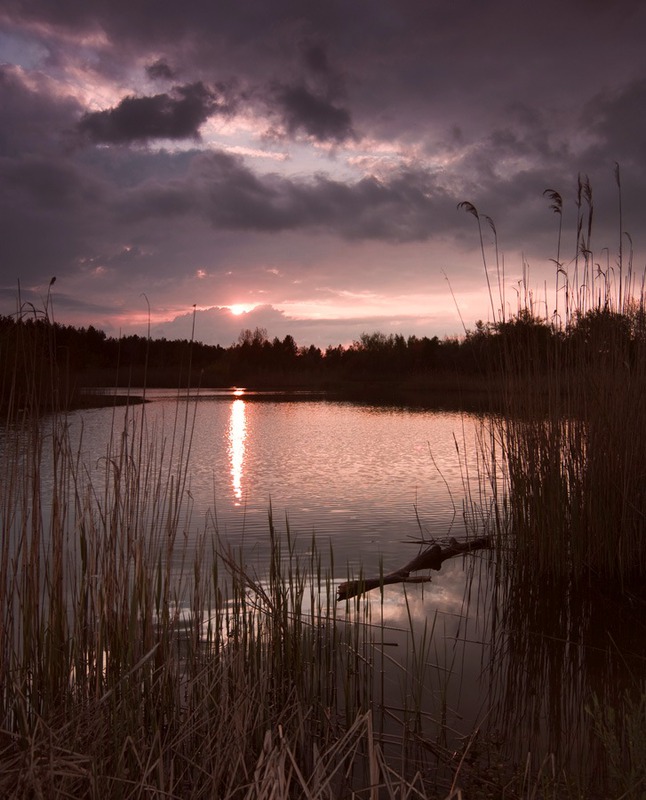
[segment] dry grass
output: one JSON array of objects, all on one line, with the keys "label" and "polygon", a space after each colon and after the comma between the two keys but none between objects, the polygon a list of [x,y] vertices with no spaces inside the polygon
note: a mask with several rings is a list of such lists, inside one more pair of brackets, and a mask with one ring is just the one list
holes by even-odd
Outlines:
[{"label": "dry grass", "polygon": [[189,551],[190,501],[185,465],[192,435],[192,419],[178,416],[175,440],[164,444],[147,424],[145,407],[127,411],[123,430],[114,430],[98,476],[90,478],[82,458],[82,443],[73,444],[65,414],[20,415],[8,421],[2,434],[0,502],[4,535],[0,562],[0,796],[16,798],[89,797],[258,798],[423,797],[442,788],[438,769],[446,764],[444,786],[448,788],[452,752],[429,746],[421,719],[421,679],[430,639],[415,643],[412,661],[399,666],[402,698],[389,697],[389,722],[384,724],[386,704],[374,672],[384,634],[382,626],[372,624],[370,606],[359,601],[349,608],[352,624],[337,619],[336,585],[322,570],[315,545],[304,563],[296,557],[290,539],[280,540],[268,518],[273,555],[264,573],[257,576],[242,568],[240,557],[222,548],[215,530],[206,528]]},{"label": "dry grass", "polygon": [[[475,730],[458,753],[429,731],[422,708],[433,628],[415,641],[400,669],[401,698],[385,697],[376,666],[383,653],[383,626],[373,622],[369,605],[357,600],[348,625],[337,617],[333,577],[323,571],[315,548],[304,564],[267,521],[274,553],[264,575],[249,574],[238,557],[221,547],[214,529],[203,530],[196,549],[184,548],[191,522],[186,462],[192,436],[191,418],[177,416],[174,440],[163,443],[131,409],[104,455],[102,477],[90,479],[63,413],[41,416],[43,391],[55,407],[57,375],[41,370],[37,353],[25,351],[15,368],[16,387],[2,387],[9,411],[0,444],[0,513],[3,532],[0,567],[0,795],[15,798],[220,798],[459,797],[468,786],[470,797],[578,797],[575,785],[548,758],[515,773],[507,764],[483,768],[481,735]],[[594,585],[612,586],[623,599],[646,572],[646,370],[643,297],[635,300],[625,280],[618,294],[607,281],[597,282],[601,304],[574,277],[590,274],[588,233],[584,256],[558,271],[566,322],[554,329],[547,369],[536,369],[538,340],[509,336],[500,350],[506,413],[484,421],[480,480],[488,483],[467,509],[474,526],[491,525],[499,536],[501,614],[492,621],[494,635],[504,627],[508,670],[500,684],[514,698],[539,692],[577,667],[572,645],[597,623],[588,589]],[[621,748],[642,727],[644,711],[642,686],[640,702],[632,693],[620,708],[590,701],[588,712],[610,769],[608,796],[638,797],[643,788],[643,762],[633,747],[627,764]],[[550,661],[527,638],[528,623],[544,635],[557,618],[564,654]],[[581,706],[556,722],[578,724]]]},{"label": "dry grass", "polygon": [[[594,258],[592,238],[592,191],[586,180],[579,180],[575,253],[569,261],[563,260],[560,225],[556,259],[555,316],[549,320],[539,317],[535,300],[526,286],[515,316],[505,315],[503,297],[496,321],[482,336],[491,356],[490,370],[498,377],[504,398],[503,413],[483,418],[481,466],[475,507],[496,533],[501,573],[495,648],[496,722],[510,739],[520,731],[545,730],[556,755],[572,750],[567,731],[591,731],[593,736],[579,741],[572,761],[589,793],[609,797],[643,798],[646,787],[646,760],[634,747],[645,724],[643,655],[646,561],[646,295],[633,274],[632,258],[620,249],[614,266],[602,270]],[[556,212],[562,214],[562,199],[557,195]]]},{"label": "dry grass", "polygon": [[[535,296],[526,284],[520,288],[517,312],[510,317],[502,294],[492,323],[479,329],[476,339],[489,359],[489,371],[496,376],[504,396],[501,415],[486,420],[487,438],[496,444],[490,473],[495,475],[496,502],[505,512],[498,515],[501,544],[514,555],[514,565],[530,565],[538,580],[547,576],[631,588],[643,581],[646,571],[646,312],[644,283],[636,283],[631,254],[624,252],[622,231],[615,265],[601,269],[593,250],[593,194],[588,179],[580,176],[578,183],[574,252],[569,262],[563,259],[562,227],[563,201],[557,191],[545,190],[559,219],[554,297],[543,306],[556,309],[551,319],[540,318]],[[479,213],[471,203],[460,204],[477,219],[485,272],[487,265]],[[621,215],[621,182],[618,166],[615,174]]]}]

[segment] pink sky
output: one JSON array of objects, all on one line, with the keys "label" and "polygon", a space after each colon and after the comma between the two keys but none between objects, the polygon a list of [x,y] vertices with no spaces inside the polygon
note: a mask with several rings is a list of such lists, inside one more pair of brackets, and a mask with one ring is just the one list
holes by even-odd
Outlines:
[{"label": "pink sky", "polygon": [[[60,322],[101,327],[109,333],[145,331],[149,320],[154,335],[188,336],[196,306],[196,337],[209,343],[231,344],[242,327],[266,327],[270,337],[291,333],[300,345],[348,343],[365,331],[444,336],[463,332],[456,304],[467,326],[492,316],[475,220],[456,206],[467,199],[496,222],[502,280],[495,279],[495,314],[512,313],[529,290],[538,314],[553,315],[557,220],[542,192],[549,187],[564,195],[562,259],[567,270],[575,255],[577,174],[590,176],[594,207],[593,264],[616,266],[620,230],[615,162],[622,167],[623,230],[633,236],[635,273],[644,269],[641,210],[646,182],[646,117],[638,112],[646,103],[646,10],[641,2],[623,2],[620,8],[580,1],[526,5],[509,0],[484,3],[358,1],[307,5],[289,0],[255,0],[225,8],[168,2],[57,4],[44,0],[8,1],[0,12],[0,242],[0,313],[14,313],[18,298],[40,305],[52,276],[55,316]],[[496,253],[490,227],[483,225],[487,264],[495,274]],[[232,305],[248,309],[240,316],[230,314]]]}]

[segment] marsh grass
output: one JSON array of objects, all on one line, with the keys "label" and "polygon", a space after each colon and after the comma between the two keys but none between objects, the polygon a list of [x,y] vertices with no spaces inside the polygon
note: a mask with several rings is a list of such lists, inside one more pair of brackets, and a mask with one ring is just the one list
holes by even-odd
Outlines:
[{"label": "marsh grass", "polygon": [[[642,579],[646,571],[646,544],[644,522],[646,510],[646,353],[641,332],[626,337],[619,335],[625,326],[635,327],[641,320],[602,309],[581,320],[566,349],[557,337],[546,371],[525,383],[524,391],[516,391],[514,365],[507,365],[510,387],[507,410],[498,431],[507,474],[510,523],[518,553],[531,560],[537,573],[630,588]],[[541,402],[533,391],[536,384],[545,387],[547,402]]]},{"label": "marsh grass", "polygon": [[[645,572],[646,380],[643,303],[622,278],[621,303],[609,280],[598,280],[594,296],[575,277],[591,274],[590,228],[582,223],[586,238],[571,267],[556,267],[566,321],[552,327],[537,319],[530,304],[515,320],[493,310],[499,345],[494,352],[505,413],[483,419],[477,474],[469,473],[465,456],[455,443],[467,491],[465,521],[470,531],[492,530],[497,539],[496,605],[489,614],[492,642],[490,702],[484,723],[460,738],[450,707],[449,682],[460,674],[435,618],[414,631],[411,597],[403,596],[409,616],[404,653],[395,656],[382,605],[357,598],[345,609],[335,604],[336,585],[313,541],[306,558],[300,557],[289,532],[280,536],[270,513],[268,520],[271,556],[265,570],[250,572],[243,554],[224,547],[211,523],[193,540],[188,458],[193,420],[177,408],[170,442],[147,422],[145,406],[128,410],[92,473],[83,461],[82,442],[73,439],[58,374],[41,365],[56,344],[46,337],[36,349],[15,347],[14,383],[3,387],[5,422],[0,444],[0,511],[3,530],[0,570],[0,797],[336,798],[341,797],[567,797],[590,796],[591,776],[606,797],[638,797],[643,787],[643,752],[634,746],[644,722],[643,683],[618,667],[629,649],[600,611],[598,589],[605,589],[625,612],[628,600],[640,609],[635,587]],[[557,752],[569,732],[587,725],[591,736],[576,738],[583,750],[593,740],[597,770],[571,776],[572,763]],[[526,754],[546,723],[552,752]],[[510,741],[522,748],[510,757]]]},{"label": "marsh grass", "polygon": [[[563,204],[559,193],[547,190],[559,219],[553,318],[541,318],[534,295],[523,285],[516,314],[505,313],[503,296],[493,322],[479,331],[491,374],[495,375],[504,398],[501,414],[482,418],[480,469],[474,484],[480,487],[473,503],[496,536],[499,569],[497,630],[492,631],[492,723],[507,741],[545,741],[552,762],[533,762],[543,777],[551,770],[557,786],[562,775],[578,776],[574,783],[585,796],[643,797],[646,750],[635,751],[635,731],[644,729],[644,628],[646,557],[646,325],[644,285],[635,279],[631,257],[620,244],[615,265],[600,266],[593,253],[592,190],[587,179],[579,179],[576,209],[576,239],[571,260],[563,260],[562,224]],[[478,211],[472,206],[466,209],[478,219]]]},{"label": "marsh grass", "polygon": [[[93,464],[86,464],[82,435],[70,414],[45,406],[12,405],[0,437],[0,508],[3,530],[0,564],[0,796],[16,798],[85,797],[268,798],[423,797],[449,790],[455,767],[454,752],[426,692],[434,624],[415,640],[411,630],[393,632],[384,621],[383,606],[357,599],[341,608],[336,602],[336,585],[313,541],[306,557],[299,556],[289,529],[280,536],[269,511],[270,561],[261,572],[245,566],[245,554],[226,547],[211,522],[195,538],[187,466],[194,426],[187,405],[178,403],[170,441],[164,440],[143,406],[114,412],[112,434],[104,454]],[[397,658],[390,639],[397,634]]]},{"label": "marsh grass", "polygon": [[[488,362],[488,371],[502,387],[504,412],[486,420],[491,468],[479,477],[489,479],[501,511],[496,522],[501,544],[511,554],[510,569],[530,567],[538,579],[557,579],[629,589],[642,582],[646,571],[646,323],[644,281],[638,282],[632,265],[632,240],[621,231],[616,264],[603,267],[596,261],[593,246],[593,193],[588,179],[578,177],[574,253],[569,261],[563,260],[563,200],[556,190],[545,190],[559,219],[553,318],[540,317],[536,298],[525,282],[520,288],[517,313],[509,314],[502,293],[492,323],[480,327],[477,335]],[[460,204],[477,219],[485,272],[487,267],[479,213],[471,203]],[[621,225],[621,181],[618,166],[614,174],[619,192],[619,216]],[[629,254],[622,245],[625,237],[631,245]],[[488,273],[487,282],[494,307]]]}]

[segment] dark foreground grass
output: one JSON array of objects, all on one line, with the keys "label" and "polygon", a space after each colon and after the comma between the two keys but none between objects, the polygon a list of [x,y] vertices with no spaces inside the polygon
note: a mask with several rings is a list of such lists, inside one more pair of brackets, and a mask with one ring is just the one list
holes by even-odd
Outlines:
[{"label": "dark foreground grass", "polygon": [[[591,775],[601,766],[598,782],[584,791],[608,797],[642,797],[646,795],[646,762],[643,732],[646,728],[646,690],[643,652],[646,567],[646,300],[643,276],[635,276],[631,258],[619,248],[615,266],[602,269],[595,259],[592,234],[592,190],[586,178],[578,179],[576,239],[571,259],[564,259],[559,227],[553,299],[545,297],[543,308],[555,309],[548,319],[537,312],[539,305],[527,286],[522,286],[517,313],[510,316],[503,295],[496,304],[491,292],[492,320],[479,334],[491,372],[500,376],[495,398],[503,397],[501,413],[483,418],[480,497],[487,497],[486,515],[497,538],[500,568],[500,641],[504,641],[501,717],[504,729],[551,725],[554,740],[568,747],[566,731],[591,728],[600,747],[581,753]],[[495,239],[495,226],[470,204],[462,204],[476,219],[482,244],[481,219],[489,223]],[[548,189],[553,211],[563,215],[562,200],[558,193]],[[486,273],[491,267],[483,244],[483,265]],[[546,707],[545,698],[557,699],[554,709]],[[627,652],[639,655],[628,665]]]},{"label": "dark foreground grass", "polygon": [[[434,649],[446,647],[431,620],[411,638],[408,652],[394,665],[397,679],[384,691],[383,661],[394,662],[383,642],[391,636],[368,602],[358,600],[346,610],[336,605],[336,582],[323,568],[314,542],[306,559],[298,558],[290,538],[279,537],[268,519],[273,555],[261,574],[250,573],[240,556],[221,546],[215,530],[206,527],[190,550],[186,545],[191,525],[187,476],[182,468],[190,447],[191,419],[178,413],[178,440],[164,445],[147,428],[145,407],[127,414],[123,430],[114,430],[100,477],[88,478],[80,444],[72,445],[69,421],[63,414],[37,418],[27,416],[6,425],[2,439],[0,601],[0,797],[174,798],[507,797],[591,797],[551,759],[509,762],[502,747],[479,727],[458,739],[445,727],[446,697],[428,711],[428,674]],[[645,709],[629,696],[624,708],[609,708],[590,697],[590,720],[609,755],[604,789],[628,797],[641,778],[635,734]],[[631,773],[625,770],[626,751],[630,753]]]},{"label": "dark foreground grass", "polygon": [[315,545],[304,563],[297,558],[289,539],[281,543],[268,519],[273,556],[259,576],[242,567],[242,557],[221,548],[216,531],[206,528],[189,550],[190,496],[183,466],[190,446],[191,420],[180,418],[178,441],[164,445],[145,426],[145,408],[127,415],[123,430],[114,430],[100,477],[90,480],[82,458],[82,443],[72,446],[66,415],[23,416],[6,426],[2,439],[2,546],[0,568],[0,796],[16,798],[89,797],[257,798],[420,797],[446,794],[461,767],[454,753],[424,732],[421,690],[432,634],[413,644],[410,658],[397,667],[401,692],[386,699],[376,676],[376,660],[383,657],[384,627],[371,620],[370,605],[359,601],[339,620],[332,577],[322,571]]},{"label": "dark foreground grass", "polygon": [[[561,240],[563,208],[561,194],[549,188],[545,193],[559,218],[553,294],[539,303],[527,284],[520,286],[517,311],[510,315],[503,292],[496,303],[490,287],[492,321],[480,327],[475,337],[491,374],[497,375],[496,398],[504,397],[499,414],[487,421],[487,446],[493,441],[490,476],[498,510],[499,532],[513,557],[507,567],[544,579],[563,579],[632,591],[646,580],[646,315],[645,277],[634,274],[631,252],[624,251],[622,229],[615,265],[600,266],[593,248],[593,191],[586,177],[579,176],[576,205],[576,237],[569,260],[563,256],[565,248]],[[480,214],[470,202],[461,204],[477,221],[488,287],[491,260],[485,250],[482,222],[487,222],[494,237],[498,286],[501,280],[495,227],[490,218]],[[621,217],[621,182],[618,166],[615,175],[619,196],[619,221]]]},{"label": "dark foreground grass", "polygon": [[[382,797],[641,798],[646,790],[646,709],[643,662],[631,662],[628,683],[615,695],[588,681],[570,705],[561,703],[549,719],[557,732],[586,726],[594,743],[594,762],[587,771],[571,770],[558,753],[531,753],[531,726],[546,713],[539,697],[567,692],[575,675],[593,676],[594,670],[579,660],[579,646],[589,631],[610,631],[598,612],[597,588],[606,588],[619,607],[638,609],[646,568],[646,358],[643,293],[635,298],[623,276],[618,293],[604,279],[592,293],[590,241],[578,243],[571,277],[560,262],[557,275],[565,326],[579,326],[585,346],[562,348],[555,334],[547,363],[534,357],[532,342],[504,335],[497,357],[504,414],[483,419],[480,490],[466,505],[473,519],[497,536],[497,609],[491,620],[495,662],[491,682],[502,698],[489,717],[501,716],[502,741],[482,726],[467,733],[459,747],[450,744],[442,725],[442,703],[429,728],[423,703],[434,626],[426,627],[400,664],[398,695],[384,695],[377,665],[385,660],[383,624],[372,619],[371,605],[357,599],[348,623],[338,615],[333,575],[323,571],[315,546],[305,563],[267,524],[274,548],[265,572],[251,575],[240,557],[221,547],[215,529],[204,529],[195,548],[185,547],[191,525],[186,457],[191,445],[191,419],[178,416],[176,440],[162,443],[129,413],[103,456],[103,477],[90,479],[78,445],[71,445],[68,421],[51,400],[60,396],[55,370],[41,369],[42,347],[15,364],[15,385],[3,387],[8,412],[0,443],[0,796],[19,798],[296,798]],[[516,737],[527,729],[526,757],[510,758],[505,738]],[[554,658],[544,645],[552,637],[562,643]],[[529,306],[516,321],[522,330],[534,311]],[[624,661],[623,648],[603,649]]]}]

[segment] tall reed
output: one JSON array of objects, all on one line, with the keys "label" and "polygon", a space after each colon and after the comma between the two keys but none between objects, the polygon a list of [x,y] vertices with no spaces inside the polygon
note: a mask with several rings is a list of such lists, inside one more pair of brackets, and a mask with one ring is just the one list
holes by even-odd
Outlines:
[{"label": "tall reed", "polygon": [[552,319],[542,318],[527,285],[516,315],[482,327],[480,334],[489,372],[503,389],[503,413],[483,418],[481,496],[488,500],[489,523],[496,536],[501,578],[497,588],[499,624],[493,638],[492,683],[494,696],[492,724],[505,732],[544,737],[551,747],[555,767],[578,770],[585,795],[642,797],[645,761],[631,747],[618,756],[618,743],[644,724],[643,647],[644,578],[646,574],[646,341],[643,286],[636,286],[631,257],[620,244],[615,270],[608,264],[604,270],[595,260],[593,240],[593,194],[588,179],[578,180],[574,252],[568,261],[563,255],[562,197],[552,189],[546,192],[559,219],[556,265],[556,313]]},{"label": "tall reed", "polygon": [[618,259],[618,282],[596,262],[593,250],[593,192],[587,177],[578,178],[575,252],[569,262],[562,259],[562,199],[558,191],[546,190],[559,219],[556,267],[556,308],[566,307],[550,321],[538,316],[532,293],[526,285],[517,315],[490,324],[482,335],[490,373],[502,384],[505,401],[502,415],[495,417],[491,434],[498,446],[497,476],[503,476],[507,531],[506,550],[525,562],[537,578],[551,576],[621,587],[635,585],[646,575],[646,320],[643,289],[636,288],[631,257],[627,259],[620,244]]},{"label": "tall reed", "polygon": [[371,604],[359,599],[340,614],[333,579],[325,570],[314,542],[307,560],[298,559],[290,533],[280,537],[270,514],[271,561],[257,576],[244,567],[244,555],[226,548],[209,524],[196,536],[192,520],[188,468],[192,431],[191,415],[179,413],[179,404],[172,441],[163,441],[145,405],[114,411],[112,433],[102,458],[88,465],[84,453],[82,427],[74,414],[13,409],[0,436],[0,511],[3,528],[0,573],[0,796],[17,798],[78,796],[94,798],[177,797],[260,798],[424,795],[438,788],[438,763],[450,774],[452,756],[446,747],[433,751],[434,722],[423,706],[427,652],[433,637],[429,631],[398,668],[397,691],[385,698],[378,664],[387,662],[383,619],[372,620]]}]

